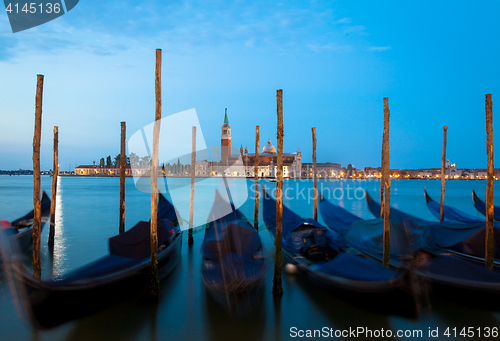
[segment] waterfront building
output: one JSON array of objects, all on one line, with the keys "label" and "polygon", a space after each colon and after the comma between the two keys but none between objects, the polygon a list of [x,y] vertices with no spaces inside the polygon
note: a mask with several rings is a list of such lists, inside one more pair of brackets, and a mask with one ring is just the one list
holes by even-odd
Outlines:
[{"label": "waterfront building", "polygon": [[227,107],[225,110],[225,114],[223,124],[221,128],[221,163],[226,164],[231,156],[231,129],[229,125],[227,114]]},{"label": "waterfront building", "polygon": [[[195,172],[196,176],[223,176],[221,175],[236,177],[254,177],[254,171],[255,153],[249,153],[247,146],[244,150],[242,145],[241,145],[239,154],[231,154],[231,141],[232,137],[226,108],[223,123],[221,129],[221,162],[204,160],[195,162]],[[258,177],[275,177],[277,168],[277,152],[270,139],[259,154]],[[299,177],[302,169],[301,154],[300,149],[296,152],[290,153],[283,153],[283,177]]]},{"label": "waterfront building", "polygon": [[463,171],[458,169],[456,163],[454,163],[452,164],[448,158],[446,164],[446,169],[445,173],[448,179],[457,179],[462,177]]},{"label": "waterfront building", "polygon": [[[325,163],[316,163],[317,174],[318,178],[336,178],[340,176],[342,168],[340,164],[336,163],[327,162]],[[313,163],[302,163],[302,168],[301,177],[308,177],[313,178]],[[358,171],[361,173],[363,172],[360,170]]]},{"label": "waterfront building", "polygon": [[[120,165],[115,165],[105,166],[95,165],[82,165],[75,167],[74,174],[77,175],[112,175],[110,176],[120,175]],[[132,173],[131,166],[126,164],[125,169],[125,175],[131,175]]]},{"label": "waterfront building", "polygon": [[209,161],[204,160],[202,161],[195,161],[195,176],[199,176],[203,177],[208,176],[211,174],[211,166]]},{"label": "waterfront building", "polygon": [[[277,153],[275,148],[270,139],[259,154],[258,177],[276,177],[277,167]],[[302,156],[300,150],[296,152],[288,153],[283,153],[283,178],[294,177],[300,177],[302,168]],[[244,153],[242,146],[240,149],[240,157],[245,168],[245,176],[250,177],[254,177],[254,173],[255,153],[248,153],[248,148],[246,148]]]}]

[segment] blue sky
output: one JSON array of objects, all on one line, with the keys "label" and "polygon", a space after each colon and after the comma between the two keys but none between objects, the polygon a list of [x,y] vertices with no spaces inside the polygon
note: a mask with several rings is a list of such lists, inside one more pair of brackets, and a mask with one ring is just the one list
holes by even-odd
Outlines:
[{"label": "blue sky", "polygon": [[[316,126],[319,162],[331,161],[360,168],[380,165],[383,112],[382,97],[388,97],[391,111],[391,168],[439,167],[441,161],[442,125],[448,125],[448,157],[461,168],[480,168],[486,166],[484,94],[492,93],[495,114],[495,103],[500,103],[499,32],[500,3],[496,1],[469,2],[465,1],[426,2],[320,1],[254,2],[154,1],[136,2],[83,0],[67,15],[35,28],[12,35],[6,13],[0,15],[0,169],[31,169],[36,74],[45,74],[41,168],[52,168],[52,127],[59,125],[60,165],[62,170],[119,153],[120,121],[126,121],[129,135],[154,120],[154,82],[155,48],[163,48],[163,117],[192,108],[196,109],[207,145],[220,145],[220,128],[227,106],[234,146],[246,145],[253,151],[255,126],[260,125],[262,146],[270,137],[276,145],[276,89],[284,89],[285,151],[302,150],[304,162],[311,162],[311,127]],[[498,130],[500,121],[494,118],[494,131]]]}]

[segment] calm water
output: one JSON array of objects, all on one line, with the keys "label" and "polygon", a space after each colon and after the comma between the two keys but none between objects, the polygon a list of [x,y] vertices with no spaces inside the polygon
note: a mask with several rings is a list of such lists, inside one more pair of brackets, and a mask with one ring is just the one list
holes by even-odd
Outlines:
[{"label": "calm water", "polygon": [[[49,331],[34,331],[18,316],[4,276],[0,273],[0,340],[225,340],[290,340],[290,328],[307,329],[365,327],[374,330],[423,330],[423,339],[429,339],[427,330],[439,328],[440,335],[448,327],[500,327],[500,314],[468,308],[436,297],[432,297],[432,310],[415,320],[369,312],[352,305],[309,283],[298,276],[284,274],[284,296],[276,302],[271,295],[274,248],[267,231],[260,231],[268,262],[268,271],[261,308],[243,319],[232,319],[205,291],[200,275],[201,263],[200,246],[204,233],[196,233],[193,248],[187,246],[187,233],[184,234],[182,257],[178,267],[161,285],[161,298],[157,304],[148,303],[140,297],[133,298],[99,313],[64,325]],[[56,215],[57,227],[53,267],[49,261],[47,245],[48,231],[47,225],[42,235],[42,275],[46,278],[61,276],[106,254],[108,238],[118,233],[119,178],[82,178],[60,177],[57,196],[58,204]],[[427,187],[429,194],[438,201],[440,182],[433,180],[392,180],[391,205],[429,220],[435,220],[427,210],[423,196],[423,186]],[[364,188],[379,200],[379,181],[319,181],[319,186],[332,201],[345,207],[363,218],[372,218],[363,199],[359,199]],[[24,214],[32,208],[32,176],[0,176],[0,219],[13,220]],[[446,203],[473,215],[479,215],[472,206],[471,193],[473,188],[484,199],[486,181],[448,181],[446,185]],[[126,230],[140,220],[148,220],[150,213],[150,195],[136,189],[132,178],[126,178]],[[285,200],[285,204],[304,217],[312,217],[313,203],[308,198],[313,181],[290,181],[285,181],[285,189],[290,200]],[[195,224],[203,224],[208,216],[215,189],[220,186],[221,180],[211,179],[196,182]],[[253,197],[245,202],[247,184],[251,185],[252,181],[236,179],[229,182],[239,189],[234,200],[243,204],[242,209],[249,219],[253,219]],[[173,199],[183,218],[188,218],[189,196],[184,199],[179,193]],[[42,189],[50,193],[51,177],[42,177]],[[500,204],[500,187],[495,187],[495,201]],[[174,179],[180,186],[189,183],[189,179]],[[262,181],[269,188],[274,188],[276,184]],[[262,215],[259,224],[263,226]]]}]

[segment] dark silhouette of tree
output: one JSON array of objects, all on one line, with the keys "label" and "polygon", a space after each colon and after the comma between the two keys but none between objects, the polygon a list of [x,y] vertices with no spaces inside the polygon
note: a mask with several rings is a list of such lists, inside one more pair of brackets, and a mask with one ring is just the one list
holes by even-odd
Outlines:
[{"label": "dark silhouette of tree", "polygon": [[132,152],[129,157],[129,164],[133,166],[138,165],[140,161],[140,157],[136,154]]},{"label": "dark silhouette of tree", "polygon": [[106,164],[107,166],[111,166],[112,164],[111,156],[109,156],[111,155],[107,156],[106,160]]},{"label": "dark silhouette of tree", "polygon": [[151,158],[148,156],[143,156],[145,157],[141,157],[140,161],[140,165],[145,166],[150,164],[151,162]]},{"label": "dark silhouette of tree", "polygon": [[102,158],[100,160],[100,166],[104,166],[105,164],[105,160],[106,159]]}]

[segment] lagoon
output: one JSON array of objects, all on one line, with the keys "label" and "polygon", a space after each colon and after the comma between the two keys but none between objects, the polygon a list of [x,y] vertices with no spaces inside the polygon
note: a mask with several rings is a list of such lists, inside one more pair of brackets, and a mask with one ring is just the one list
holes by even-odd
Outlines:
[{"label": "lagoon", "polygon": [[[396,337],[397,331],[423,331],[419,340],[436,339],[429,336],[429,330],[438,330],[441,337],[447,327],[460,330],[464,327],[484,328],[500,327],[500,313],[474,309],[451,302],[432,296],[432,309],[416,320],[366,311],[315,286],[297,275],[283,274],[284,296],[276,301],[271,294],[273,270],[274,247],[266,229],[259,232],[263,242],[267,259],[267,274],[264,293],[260,307],[245,318],[233,318],[211,298],[202,283],[200,246],[203,238],[203,231],[194,234],[195,244],[190,248],[187,243],[187,230],[183,236],[182,257],[178,266],[161,285],[161,296],[158,303],[148,302],[141,296],[128,299],[116,306],[48,331],[35,331],[18,315],[4,273],[0,274],[0,340],[236,340],[284,340],[301,338],[291,330],[326,330],[342,331],[360,327],[373,331],[391,330],[394,335],[383,339],[413,339]],[[48,225],[42,233],[42,274],[44,278],[59,277],[106,254],[108,238],[118,233],[119,205],[119,178],[79,177],[60,177],[57,196],[56,229],[54,259],[50,261],[47,245]],[[331,201],[364,218],[372,218],[361,195],[365,189],[378,201],[380,184],[377,180],[319,180],[317,185]],[[435,200],[439,200],[440,180],[392,180],[391,185],[391,200],[392,206],[425,219],[436,221],[426,208],[423,193],[423,185]],[[0,176],[0,219],[13,220],[32,209],[32,176]],[[456,207],[472,215],[480,217],[472,205],[471,192],[475,190],[479,197],[484,198],[486,182],[481,180],[455,181],[446,181],[446,204]],[[145,186],[137,188],[132,178],[126,178],[126,230],[140,220],[150,220],[150,196]],[[284,180],[285,204],[303,217],[313,217],[312,180]],[[195,226],[203,225],[206,221],[216,189],[222,187],[221,179],[205,179],[196,183],[196,198],[194,216]],[[253,186],[253,180],[229,179],[230,185],[236,189],[232,196],[249,219],[253,219],[253,194],[248,191]],[[189,179],[169,179],[169,185],[174,202],[183,218],[187,220],[189,209],[189,190]],[[51,181],[50,176],[42,176],[42,189],[50,193]],[[261,179],[260,184],[272,190],[276,184]],[[495,187],[495,201],[500,203],[500,187]],[[327,339],[343,339],[342,335],[334,332]],[[258,226],[263,227],[262,208]]]}]

